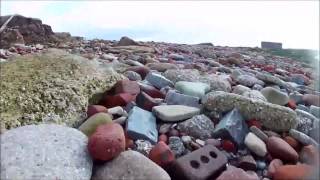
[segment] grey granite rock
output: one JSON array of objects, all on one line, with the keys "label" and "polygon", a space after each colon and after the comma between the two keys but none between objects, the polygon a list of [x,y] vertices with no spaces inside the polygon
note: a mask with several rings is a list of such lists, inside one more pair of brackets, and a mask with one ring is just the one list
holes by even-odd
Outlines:
[{"label": "grey granite rock", "polygon": [[250,88],[247,87],[242,85],[238,85],[234,87],[233,88],[232,93],[238,94],[239,95],[243,95],[245,92],[250,91]]},{"label": "grey granite rock", "polygon": [[76,129],[70,128],[64,126],[44,124],[42,125],[29,125],[10,130],[1,135],[1,179],[5,180],[20,179],[89,179],[91,178],[92,168],[93,163],[87,149],[88,137]]},{"label": "grey granite rock", "polygon": [[318,120],[317,119],[317,118],[312,115],[311,114],[307,112],[302,110],[297,109],[295,110],[298,116],[298,124],[296,129],[301,132],[302,132],[307,135],[309,135],[309,131],[311,130],[313,126],[313,122]]},{"label": "grey granite rock", "polygon": [[136,151],[129,150],[123,152],[117,157],[111,161],[105,163],[105,164],[97,166],[92,176],[92,180],[108,180],[119,179],[123,180],[150,179],[169,180],[171,179],[167,172],[148,158]]},{"label": "grey granite rock", "polygon": [[171,136],[170,138],[169,136],[169,141],[168,145],[170,148],[174,153],[176,158],[180,157],[181,156],[185,153],[185,149],[186,150],[182,141],[179,137],[175,136]]},{"label": "grey granite rock", "polygon": [[124,74],[129,80],[134,81],[138,81],[142,80],[142,77],[140,76],[141,75],[133,71],[126,71]]},{"label": "grey granite rock", "polygon": [[261,92],[256,90],[249,90],[251,91],[247,91],[242,94],[243,96],[249,98],[262,101],[267,102],[267,100]]},{"label": "grey granite rock", "polygon": [[305,145],[309,145],[311,144],[317,146],[315,147],[319,147],[319,144],[313,139],[307,135],[294,129],[290,129],[289,134],[292,137],[298,141],[302,144]]},{"label": "grey granite rock", "polygon": [[311,105],[310,107],[310,111],[309,112],[316,117],[320,119],[320,107],[315,106]]},{"label": "grey granite rock", "polygon": [[241,75],[237,77],[236,80],[239,84],[249,87],[251,87],[255,84],[258,84],[264,86],[265,83],[262,81],[253,76],[247,75]]},{"label": "grey granite rock", "polygon": [[197,115],[187,120],[180,123],[179,122],[177,127],[180,132],[185,132],[186,134],[195,138],[203,139],[207,139],[211,137],[214,129],[214,125],[212,121],[206,116],[202,114],[203,115]]},{"label": "grey granite rock", "polygon": [[219,92],[211,92],[207,94],[202,98],[202,102],[206,109],[217,113],[221,113],[229,111],[233,109],[233,108],[237,108],[246,119],[256,119],[260,121],[262,125],[271,130],[283,132],[296,127],[298,123],[297,113],[289,108],[273,104],[267,102],[259,101],[241,96],[236,94],[217,91]]}]

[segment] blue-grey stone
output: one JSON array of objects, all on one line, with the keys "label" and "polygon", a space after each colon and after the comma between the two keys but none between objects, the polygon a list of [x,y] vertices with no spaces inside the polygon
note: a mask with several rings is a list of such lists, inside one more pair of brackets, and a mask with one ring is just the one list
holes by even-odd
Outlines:
[{"label": "blue-grey stone", "polygon": [[291,82],[293,82],[300,85],[304,85],[305,83],[304,75],[300,74],[292,74],[291,77]]},{"label": "blue-grey stone", "polygon": [[173,83],[169,80],[163,76],[154,72],[150,72],[150,74],[149,72],[145,79],[151,84],[157,88],[160,89],[167,86],[173,87]]},{"label": "blue-grey stone", "polygon": [[308,112],[309,112],[309,108],[307,106],[300,104],[299,104],[296,109],[302,110]]},{"label": "blue-grey stone", "polygon": [[312,105],[310,107],[310,111],[309,112],[313,115],[318,118],[320,118],[320,107],[319,107]]},{"label": "blue-grey stone", "polygon": [[249,130],[246,123],[244,119],[238,110],[236,108],[226,114],[220,121],[216,127],[213,133],[213,137],[216,138],[224,138],[229,139],[235,143],[239,146],[243,146],[245,137]]},{"label": "blue-grey stone", "polygon": [[256,161],[257,165],[257,168],[260,170],[264,170],[266,167],[266,163],[264,161],[258,160]]},{"label": "blue-grey stone", "polygon": [[134,140],[141,139],[149,140],[153,144],[157,143],[158,139],[158,132],[156,126],[156,119],[154,115],[150,112],[142,109],[136,106],[134,106],[130,111],[128,115],[127,126],[127,130],[128,136]]},{"label": "blue-grey stone", "polygon": [[174,91],[170,90],[166,95],[165,102],[169,105],[183,105],[188,106],[195,107],[199,108],[200,104],[199,103],[200,99],[197,97],[187,95],[178,93]]}]

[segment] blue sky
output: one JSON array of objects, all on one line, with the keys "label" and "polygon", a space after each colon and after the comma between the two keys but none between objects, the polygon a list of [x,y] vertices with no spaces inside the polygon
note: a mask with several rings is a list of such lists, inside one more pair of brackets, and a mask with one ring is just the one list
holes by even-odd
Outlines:
[{"label": "blue sky", "polygon": [[319,49],[319,1],[242,1],[188,1],[186,2],[180,1],[106,1],[5,1],[1,0],[1,14],[4,15],[16,13],[26,16],[39,18],[45,23],[51,25],[54,31],[59,32],[69,32],[73,35],[83,36],[89,38],[99,38],[115,40],[125,35],[137,40],[150,41],[159,41],[183,43],[190,43],[211,42],[216,45],[227,46],[260,46],[260,41],[269,41],[282,42],[285,48],[306,48]]}]

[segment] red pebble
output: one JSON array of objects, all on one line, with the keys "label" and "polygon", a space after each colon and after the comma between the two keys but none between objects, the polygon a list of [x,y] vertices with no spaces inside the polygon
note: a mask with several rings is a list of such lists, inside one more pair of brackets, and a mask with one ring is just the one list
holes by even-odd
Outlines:
[{"label": "red pebble", "polygon": [[295,110],[297,106],[295,102],[295,101],[290,99],[287,105],[288,107],[294,110]]},{"label": "red pebble", "polygon": [[254,119],[250,119],[252,120],[247,120],[246,122],[249,127],[254,126],[255,126],[260,129],[261,129],[262,125],[261,124],[258,120]]},{"label": "red pebble", "polygon": [[89,152],[93,159],[97,160],[106,161],[113,159],[125,150],[125,139],[124,132],[122,126],[116,123],[109,123],[98,126],[95,132],[90,136],[88,144],[88,148]]},{"label": "red pebble", "polygon": [[152,148],[149,154],[149,158],[157,164],[162,167],[165,167],[170,164],[175,160],[175,157],[169,146],[162,141],[159,142],[159,143]]},{"label": "red pebble", "polygon": [[307,145],[309,146],[304,146],[301,151],[299,155],[300,161],[307,164],[316,166],[319,165],[319,160],[320,162],[319,155],[319,151],[316,147],[312,145]]},{"label": "red pebble", "polygon": [[110,96],[108,95],[103,98],[100,104],[108,108],[110,108],[118,106],[125,106],[130,102],[135,100],[135,96],[131,94],[127,93],[117,94],[119,95]]},{"label": "red pebble", "polygon": [[286,136],[283,138],[285,142],[286,141],[292,148],[294,148],[298,153],[301,148],[301,144],[295,139],[290,136]]},{"label": "red pebble", "polygon": [[136,81],[124,80],[120,80],[122,81],[118,81],[114,86],[115,90],[114,93],[116,94],[125,93],[134,94],[138,94],[140,92],[140,88],[138,83]]},{"label": "red pebble", "polygon": [[236,151],[236,147],[235,147],[234,143],[229,140],[223,140],[222,143],[222,147],[225,151],[230,152],[235,152]]},{"label": "red pebble", "polygon": [[158,139],[159,142],[162,141],[166,143],[168,142],[168,138],[167,135],[163,134],[161,134]]},{"label": "red pebble", "polygon": [[95,114],[100,112],[104,112],[107,113],[108,109],[106,107],[99,105],[89,105],[87,109],[87,118],[88,118]]}]

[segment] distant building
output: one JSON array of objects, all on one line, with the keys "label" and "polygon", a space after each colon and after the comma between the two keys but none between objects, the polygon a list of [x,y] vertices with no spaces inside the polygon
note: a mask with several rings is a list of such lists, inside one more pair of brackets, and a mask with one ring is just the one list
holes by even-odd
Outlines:
[{"label": "distant building", "polygon": [[282,49],[282,43],[272,42],[266,42],[262,41],[261,44],[261,48],[266,49]]}]

